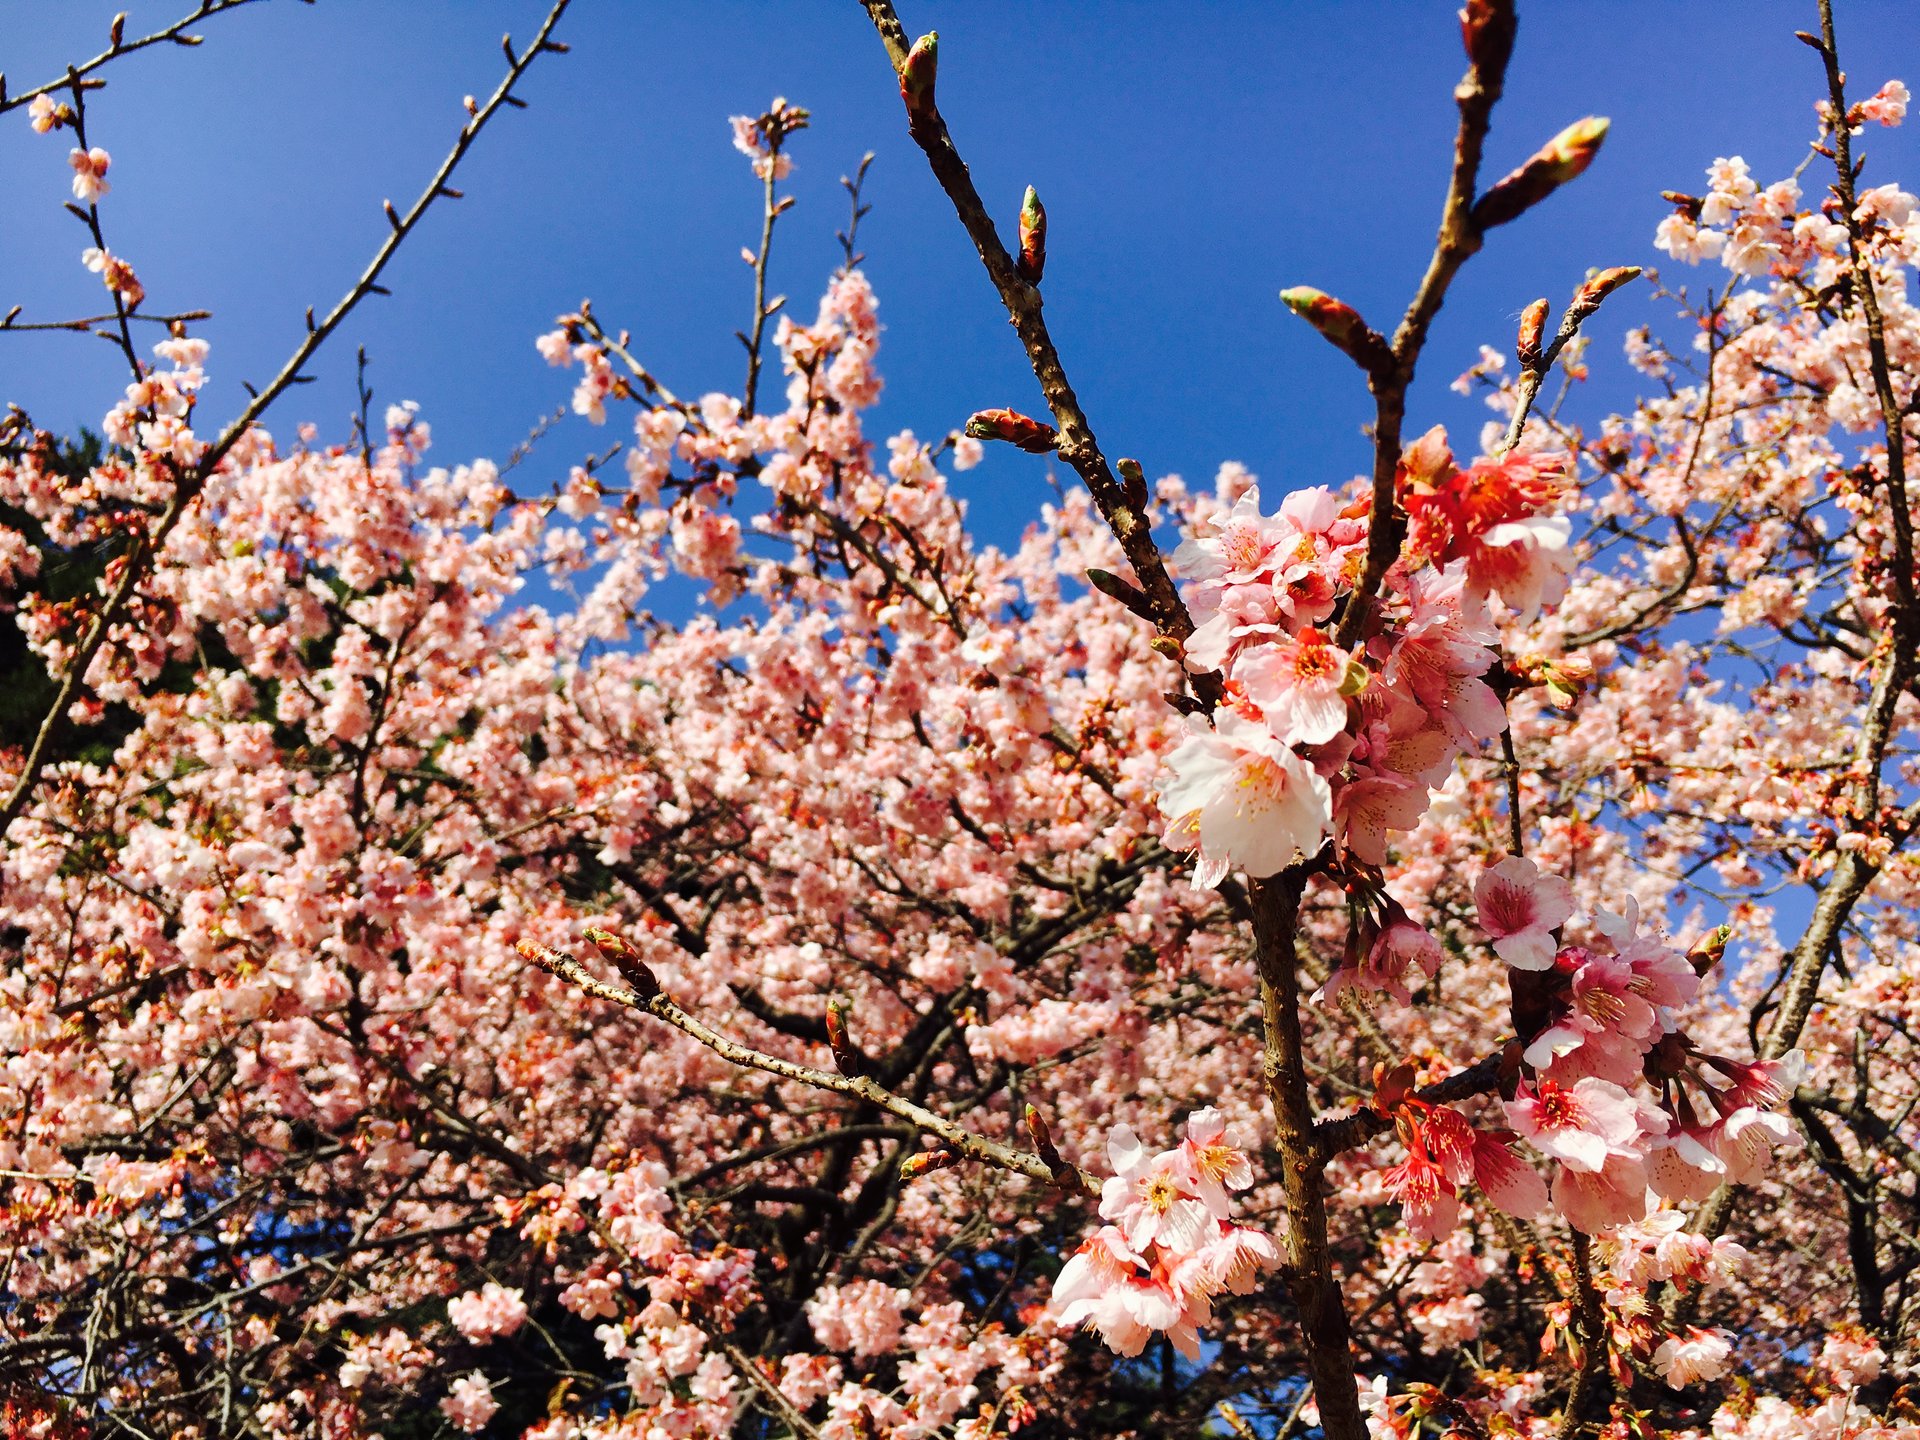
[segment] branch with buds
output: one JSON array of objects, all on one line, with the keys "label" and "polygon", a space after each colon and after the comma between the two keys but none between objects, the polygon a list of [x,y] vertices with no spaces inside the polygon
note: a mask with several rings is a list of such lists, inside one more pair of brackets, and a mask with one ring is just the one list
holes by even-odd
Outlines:
[{"label": "branch with buds", "polygon": [[[255,2],[251,0],[203,0],[192,12],[150,34],[131,40],[125,38],[126,12],[116,13],[109,27],[108,48],[86,61],[70,66],[60,78],[15,94],[8,94],[4,74],[0,74],[0,114],[30,103],[37,98],[76,86],[88,89],[102,88],[108,82],[90,77],[110,62],[158,44],[169,43],[184,47],[199,46],[205,37],[191,33],[189,27]],[[302,0],[309,5],[316,0]]]},{"label": "branch with buds", "polygon": [[1514,412],[1498,453],[1504,455],[1517,445],[1545,376],[1582,325],[1614,291],[1620,289],[1642,273],[1639,266],[1618,266],[1595,272],[1573,295],[1553,341],[1543,346],[1544,327],[1550,309],[1545,298],[1534,301],[1523,314],[1516,343],[1516,357],[1521,368]]},{"label": "branch with buds", "polygon": [[[1110,467],[1074,391],[1044,319],[1038,282],[1045,263],[1046,217],[1035,192],[1029,187],[1019,221],[1019,255],[1009,252],[951,138],[935,99],[938,37],[932,32],[910,43],[890,0],[862,0],[892,62],[908,117],[908,128],[971,238],[1021,340],[1057,428],[1057,451],[1082,479],[1133,568],[1149,614],[1160,633],[1183,645],[1195,627],[1153,538],[1150,516]],[[1219,698],[1217,676],[1188,677],[1194,691],[1209,706]]]}]

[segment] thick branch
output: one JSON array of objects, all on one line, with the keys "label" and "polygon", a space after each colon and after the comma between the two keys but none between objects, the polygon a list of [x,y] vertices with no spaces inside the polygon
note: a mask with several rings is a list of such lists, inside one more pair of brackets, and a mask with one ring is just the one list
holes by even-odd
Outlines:
[{"label": "thick branch", "polygon": [[1265,1025],[1264,1076],[1276,1117],[1276,1140],[1289,1225],[1286,1240],[1287,1276],[1298,1314],[1323,1430],[1329,1440],[1364,1440],[1368,1433],[1356,1397],[1350,1325],[1332,1267],[1324,1186],[1327,1153],[1314,1123],[1301,1021],[1296,939],[1300,905],[1309,869],[1301,864],[1250,885],[1254,916],[1255,953]]}]

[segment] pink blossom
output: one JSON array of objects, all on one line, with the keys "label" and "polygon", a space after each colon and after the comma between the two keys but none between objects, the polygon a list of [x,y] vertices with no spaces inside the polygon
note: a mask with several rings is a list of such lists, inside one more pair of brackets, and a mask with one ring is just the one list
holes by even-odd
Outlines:
[{"label": "pink blossom", "polygon": [[484,1428],[500,1407],[492,1394],[490,1384],[483,1373],[477,1370],[454,1381],[447,1396],[440,1401],[439,1408],[457,1428],[467,1433],[474,1433]]},{"label": "pink blossom", "polygon": [[1503,860],[1483,872],[1473,887],[1479,923],[1493,941],[1494,950],[1513,968],[1540,971],[1552,967],[1556,946],[1552,931],[1566,922],[1573,912],[1572,888],[1559,876],[1543,876],[1533,861],[1515,856]]},{"label": "pink blossom", "polygon": [[1262,726],[1229,709],[1220,711],[1212,728],[1197,717],[1190,722],[1185,739],[1166,759],[1174,779],[1163,788],[1159,802],[1169,821],[1167,844],[1175,850],[1199,850],[1196,882],[1211,885],[1235,867],[1259,878],[1276,873],[1300,854],[1317,851],[1330,822],[1331,798],[1328,784]]},{"label": "pink blossom", "polygon": [[480,1290],[468,1292],[448,1302],[448,1318],[467,1340],[483,1344],[516,1332],[528,1317],[521,1289],[503,1287],[489,1280]]},{"label": "pink blossom", "polygon": [[76,147],[70,152],[69,163],[74,172],[72,190],[76,200],[91,204],[111,189],[104,178],[111,164],[109,153],[100,147],[81,149]]},{"label": "pink blossom", "polygon": [[1156,1243],[1175,1251],[1188,1252],[1196,1249],[1209,1228],[1209,1206],[1188,1192],[1181,1173],[1182,1152],[1174,1151],[1151,1157],[1127,1126],[1119,1126],[1114,1130],[1107,1147],[1116,1174],[1104,1184],[1099,1212],[1103,1218],[1116,1222],[1130,1249],[1139,1252]]},{"label": "pink blossom", "polygon": [[1285,744],[1318,744],[1332,739],[1346,727],[1348,711],[1345,696],[1350,658],[1315,629],[1307,628],[1296,638],[1282,639],[1244,651],[1234,669],[1234,677],[1278,740]]},{"label": "pink blossom", "polygon": [[1532,619],[1544,604],[1556,603],[1565,593],[1573,561],[1570,545],[1571,521],[1564,515],[1534,516],[1493,526],[1477,539],[1468,556],[1468,583],[1476,593],[1497,593],[1506,604],[1524,618]]},{"label": "pink blossom", "polygon": [[1384,1180],[1390,1194],[1401,1203],[1407,1227],[1419,1240],[1436,1241],[1457,1227],[1460,1207],[1456,1189],[1446,1175],[1422,1149],[1412,1148],[1400,1164],[1387,1171]]},{"label": "pink blossom", "polygon": [[1726,1373],[1731,1355],[1731,1345],[1724,1332],[1689,1327],[1685,1332],[1666,1337],[1656,1350],[1653,1359],[1654,1367],[1673,1389],[1681,1389],[1696,1382],[1714,1380]]},{"label": "pink blossom", "polygon": [[1553,1207],[1572,1227],[1590,1233],[1599,1233],[1643,1219],[1651,1207],[1646,1166],[1640,1159],[1611,1153],[1600,1170],[1591,1172],[1563,1164],[1551,1185],[1550,1196]]},{"label": "pink blossom", "polygon": [[1600,1172],[1612,1156],[1640,1159],[1644,1153],[1643,1133],[1649,1117],[1636,1100],[1618,1085],[1588,1076],[1568,1087],[1543,1078],[1535,1088],[1522,1082],[1513,1100],[1504,1102],[1507,1116],[1521,1138],[1571,1169],[1589,1173]]},{"label": "pink blossom", "polygon": [[1253,1184],[1253,1171],[1247,1153],[1225,1142],[1226,1124],[1224,1116],[1216,1109],[1209,1107],[1196,1111],[1187,1119],[1181,1151],[1182,1159],[1189,1171],[1191,1187],[1216,1219],[1224,1219],[1230,1211],[1229,1191],[1245,1190]]},{"label": "pink blossom", "polygon": [[1856,107],[1863,118],[1890,128],[1898,126],[1905,117],[1911,97],[1907,86],[1898,79],[1885,82],[1876,93]]},{"label": "pink blossom", "polygon": [[1861,1328],[1848,1326],[1835,1329],[1826,1338],[1817,1357],[1820,1366],[1836,1384],[1848,1389],[1855,1389],[1879,1379],[1889,1355],[1871,1335]]}]

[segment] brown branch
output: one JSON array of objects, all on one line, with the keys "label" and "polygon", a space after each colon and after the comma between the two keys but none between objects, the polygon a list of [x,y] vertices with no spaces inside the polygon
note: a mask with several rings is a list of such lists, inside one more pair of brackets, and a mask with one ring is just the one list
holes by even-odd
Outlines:
[{"label": "brown branch", "polygon": [[[935,104],[930,86],[923,99],[909,110],[909,133],[922,150],[976,249],[1022,343],[1059,433],[1059,453],[1081,478],[1126,555],[1160,632],[1183,644],[1195,628],[1152,536],[1145,487],[1125,485],[1108,464],[1072,387],[1043,317],[1039,285],[1028,280],[1002,241]],[[901,74],[911,47],[890,0],[862,0],[897,74]],[[1190,677],[1194,691],[1210,704],[1219,698],[1218,678],[1211,675]]]},{"label": "brown branch", "polygon": [[1255,955],[1265,1027],[1264,1077],[1276,1118],[1276,1141],[1289,1226],[1286,1237],[1286,1276],[1298,1311],[1311,1379],[1328,1440],[1364,1440],[1368,1433],[1356,1396],[1350,1326],[1332,1264],[1324,1184],[1327,1155],[1315,1126],[1300,1013],[1300,990],[1295,939],[1300,905],[1311,867],[1299,864],[1271,878],[1252,880],[1249,887],[1254,914]]},{"label": "brown branch", "polygon": [[[1329,1160],[1341,1153],[1365,1144],[1393,1127],[1392,1115],[1369,1108],[1348,1115],[1319,1121],[1313,1127],[1314,1145],[1323,1159]],[[1472,1066],[1419,1089],[1414,1095],[1429,1105],[1447,1104],[1494,1092],[1498,1087],[1506,1057],[1504,1051],[1494,1051]]]},{"label": "brown branch", "polygon": [[[1880,661],[1856,749],[1856,768],[1863,776],[1855,799],[1854,818],[1869,826],[1878,822],[1882,767],[1892,734],[1894,713],[1914,671],[1916,641],[1920,639],[1920,606],[1915,593],[1913,529],[1906,488],[1903,416],[1894,389],[1881,311],[1858,217],[1843,78],[1838,62],[1831,0],[1818,0],[1822,26],[1821,52],[1829,83],[1837,193],[1848,232],[1853,287],[1866,321],[1870,366],[1885,432],[1888,498],[1894,547],[1893,568],[1896,594],[1890,630],[1880,646]],[[1762,1047],[1765,1058],[1777,1058],[1795,1045],[1810,1013],[1828,959],[1854,903],[1876,876],[1880,867],[1849,852],[1816,909],[1814,922],[1796,947],[1780,1009]]]},{"label": "brown branch", "polygon": [[205,310],[195,310],[163,315],[137,313],[124,316],[109,314],[79,317],[71,320],[40,322],[19,322],[13,318],[21,307],[16,306],[6,318],[0,318],[0,333],[60,332],[92,332],[92,327],[117,322],[123,318],[131,322],[168,326],[210,319],[212,312]]},{"label": "brown branch", "polygon": [[657,989],[652,994],[601,980],[563,952],[525,940],[518,949],[525,958],[587,994],[632,1011],[648,1014],[678,1029],[733,1064],[854,1098],[906,1120],[923,1132],[937,1137],[964,1157],[1067,1190],[1097,1197],[1101,1186],[1095,1178],[1071,1165],[1051,1166],[1039,1156],[992,1141],[911,1100],[891,1092],[867,1076],[847,1076],[765,1054],[719,1034]]},{"label": "brown branch", "polygon": [[1516,405],[1507,431],[1497,453],[1504,456],[1518,444],[1540,386],[1565,348],[1577,335],[1583,322],[1596,312],[1606,297],[1642,273],[1639,266],[1625,266],[1601,271],[1576,291],[1552,342],[1543,348],[1532,342],[1524,331],[1516,354],[1522,371],[1516,385]]},{"label": "brown branch", "polygon": [[[84,79],[114,60],[158,44],[169,42],[188,47],[200,45],[202,37],[185,33],[191,25],[255,2],[251,0],[204,0],[193,12],[150,34],[134,40],[113,40],[107,49],[86,62],[70,66],[60,78],[11,96],[5,91],[4,76],[0,76],[0,115],[29,103],[34,99],[68,88],[74,79]],[[106,81],[85,81],[88,89],[100,88]],[[302,0],[311,5],[315,0]]]},{"label": "brown branch", "polygon": [[470,117],[441,165],[406,215],[397,217],[390,232],[361,276],[321,322],[310,323],[304,338],[277,375],[176,482],[174,494],[154,526],[137,537],[116,583],[71,659],[57,693],[38,730],[24,766],[0,814],[0,837],[24,810],[47,761],[49,748],[92,662],[140,581],[145,577],[171,531],[225,457],[284,391],[300,380],[306,364],[368,294],[387,292],[377,282],[391,260],[437,198],[454,195],[446,183],[490,119],[504,106],[523,106],[510,92],[536,58],[547,52],[563,53],[566,48],[549,37],[572,0],[555,0],[533,43],[516,59],[488,101]]},{"label": "brown branch", "polygon": [[1369,387],[1375,398],[1373,497],[1366,567],[1339,625],[1338,644],[1349,649],[1357,639],[1373,599],[1404,542],[1406,518],[1395,493],[1407,394],[1429,329],[1460,266],[1481,248],[1484,232],[1472,216],[1481,158],[1493,108],[1501,96],[1516,24],[1512,0],[1475,0],[1464,13],[1469,32],[1469,70],[1454,93],[1460,113],[1451,176],[1436,244],[1415,296],[1390,341],[1394,364],[1369,375]]},{"label": "brown branch", "polygon": [[[1874,680],[1855,749],[1854,818],[1867,826],[1879,823],[1881,772],[1892,737],[1895,711],[1914,673],[1920,633],[1920,605],[1916,604],[1912,519],[1906,495],[1904,417],[1894,391],[1882,315],[1858,217],[1843,73],[1839,64],[1831,0],[1819,0],[1821,35],[1818,47],[1828,79],[1832,149],[1837,178],[1833,187],[1849,237],[1849,259],[1854,291],[1866,321],[1870,367],[1885,433],[1895,592],[1890,627],[1877,644]],[[1855,906],[1883,867],[1856,850],[1841,854],[1791,957],[1777,1012],[1759,1051],[1763,1059],[1778,1059],[1795,1046],[1811,1014],[1829,962]],[[1712,1236],[1723,1229],[1731,1214],[1733,1188],[1723,1185],[1696,1216],[1695,1230]]]}]

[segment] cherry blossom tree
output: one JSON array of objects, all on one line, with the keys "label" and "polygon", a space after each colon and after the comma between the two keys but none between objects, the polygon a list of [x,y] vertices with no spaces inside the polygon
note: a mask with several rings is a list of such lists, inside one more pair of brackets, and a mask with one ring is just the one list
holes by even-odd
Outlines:
[{"label": "cherry blossom tree", "polygon": [[[1281,297],[1342,354],[1376,411],[1358,472],[1276,496],[1231,462],[1204,486],[1106,457],[1043,312],[1048,220],[1031,188],[1004,239],[938,103],[938,43],[864,0],[906,117],[1032,363],[1042,415],[986,403],[962,427],[870,437],[882,327],[858,254],[862,169],[852,176],[844,261],[803,321],[766,284],[808,110],[784,100],[730,123],[763,202],[740,393],[684,396],[589,302],[536,341],[602,446],[539,494],[516,494],[497,463],[433,464],[429,418],[398,404],[339,442],[264,426],[438,201],[530,66],[564,52],[558,0],[420,191],[361,274],[238,416],[207,421],[205,312],[165,308],[111,244],[113,157],[86,114],[103,69],[249,1],[207,0],[182,20],[1,100],[67,168],[104,314],[0,324],[105,333],[129,367],[97,442],[65,443],[15,409],[0,428],[0,595],[13,630],[1,850],[0,1408],[19,1435],[668,1437],[1321,1436],[1910,1436],[1919,1275],[1913,734],[1920,627],[1906,461],[1920,400],[1915,197],[1862,178],[1865,133],[1904,119],[1905,86],[1849,87],[1829,0],[1819,1],[1814,165],[1763,188],[1740,158],[1715,158],[1702,195],[1672,191],[1645,270],[1601,255],[1557,318],[1543,299],[1458,382],[1492,407],[1483,434],[1450,436],[1411,412],[1410,385],[1454,276],[1595,159],[1607,123],[1581,119],[1491,181],[1482,156],[1517,34],[1512,0],[1467,0],[1454,158],[1433,258],[1391,332],[1307,285]],[[994,443],[1052,456],[1077,478],[1010,549],[978,544],[951,481]],[[1649,396],[1623,415],[1582,415],[1596,315],[1628,283],[1659,290],[1686,344],[1635,330],[1624,347]],[[646,607],[669,576],[698,588],[694,617],[665,622]],[[536,577],[568,602],[524,603]]]}]

